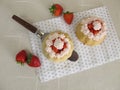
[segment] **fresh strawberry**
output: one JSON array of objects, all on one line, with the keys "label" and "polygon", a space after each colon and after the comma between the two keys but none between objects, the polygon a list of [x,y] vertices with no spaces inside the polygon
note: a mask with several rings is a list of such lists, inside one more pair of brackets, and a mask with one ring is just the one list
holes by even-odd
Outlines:
[{"label": "fresh strawberry", "polygon": [[21,63],[21,65],[26,62],[27,56],[27,54],[25,50],[21,50],[21,51],[17,53],[16,57],[16,61],[19,63]]},{"label": "fresh strawberry", "polygon": [[74,15],[73,12],[70,12],[68,11],[64,13],[63,17],[66,23],[70,25],[72,23]]},{"label": "fresh strawberry", "polygon": [[36,56],[31,54],[28,56],[27,63],[28,65],[32,67],[39,67],[41,64],[39,58]]},{"label": "fresh strawberry", "polygon": [[50,12],[51,14],[52,12],[52,15],[56,16],[60,16],[61,15],[63,11],[63,7],[59,4],[54,4],[49,8]]},{"label": "fresh strawberry", "polygon": [[93,29],[93,24],[91,23],[89,24],[88,25],[88,29],[91,30]]}]

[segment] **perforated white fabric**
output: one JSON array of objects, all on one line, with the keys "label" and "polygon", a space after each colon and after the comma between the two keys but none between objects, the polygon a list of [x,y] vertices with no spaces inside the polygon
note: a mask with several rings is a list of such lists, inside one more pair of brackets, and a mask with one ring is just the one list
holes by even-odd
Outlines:
[{"label": "perforated white fabric", "polygon": [[[44,32],[49,32],[59,30],[61,30],[68,33],[71,37],[74,43],[75,50],[79,55],[79,60],[75,62],[72,62],[68,60],[64,62],[60,63],[55,63],[50,61],[43,55],[42,50],[41,41],[39,37],[38,37],[34,34],[30,32],[29,34],[30,36],[31,44],[34,55],[35,54],[40,58],[42,66],[39,68],[38,67],[37,74],[40,78],[41,82],[49,81],[50,80],[68,75],[73,73],[80,72],[84,70],[104,64],[115,60],[120,59],[120,43],[116,32],[110,16],[108,10],[105,6],[101,7],[100,7],[93,9],[87,11],[74,13],[74,19],[72,24],[71,25],[67,25],[64,21],[62,16],[60,17],[47,20],[38,22],[34,24],[38,29],[40,29]],[[75,28],[78,23],[83,18],[90,16],[96,16],[100,17],[106,22],[108,30],[107,32],[107,36],[103,43],[100,45],[92,47],[91,46],[83,45],[77,38],[75,34]]]}]

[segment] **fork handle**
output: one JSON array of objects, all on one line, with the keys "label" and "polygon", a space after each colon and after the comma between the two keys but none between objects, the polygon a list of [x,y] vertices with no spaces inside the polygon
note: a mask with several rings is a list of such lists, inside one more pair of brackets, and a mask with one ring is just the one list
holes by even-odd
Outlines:
[{"label": "fork handle", "polygon": [[20,24],[26,28],[30,31],[34,33],[37,31],[37,28],[26,21],[15,15],[13,15],[12,18],[13,19]]}]

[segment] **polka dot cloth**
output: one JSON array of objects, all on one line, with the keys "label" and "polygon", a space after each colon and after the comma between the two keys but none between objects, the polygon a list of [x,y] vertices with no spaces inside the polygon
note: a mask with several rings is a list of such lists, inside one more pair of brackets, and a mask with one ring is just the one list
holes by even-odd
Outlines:
[{"label": "polka dot cloth", "polygon": [[[104,5],[103,7],[101,7],[93,9],[87,11],[74,13],[75,16],[74,17],[73,23],[71,25],[67,25],[64,21],[62,16],[57,18],[55,18],[48,20],[38,22],[34,24],[36,27],[44,32],[49,32],[59,30],[61,30],[68,33],[71,37],[74,43],[75,50],[79,55],[79,60],[75,62],[72,62],[68,60],[64,62],[59,63],[55,63],[51,61],[50,61],[44,56],[42,52],[41,39],[34,34],[30,32],[29,32],[33,53],[39,57],[41,61],[41,67],[37,69],[37,74],[42,82],[44,82],[57,78],[61,77],[78,72],[85,70],[101,65],[115,60],[120,59],[120,43],[116,32],[110,16],[108,10]],[[75,28],[79,21],[83,18],[89,16],[97,16],[103,18],[104,21],[106,22],[108,30],[106,39],[104,41],[101,45],[96,46],[92,47],[91,46],[83,45],[77,38],[75,34]]]}]

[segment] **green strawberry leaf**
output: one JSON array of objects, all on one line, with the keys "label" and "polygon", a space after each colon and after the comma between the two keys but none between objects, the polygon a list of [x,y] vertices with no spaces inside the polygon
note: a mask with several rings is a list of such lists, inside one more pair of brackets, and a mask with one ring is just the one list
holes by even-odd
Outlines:
[{"label": "green strawberry leaf", "polygon": [[29,64],[31,60],[32,56],[32,54],[29,54],[27,60],[28,65]]}]

